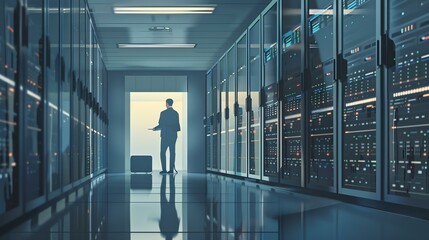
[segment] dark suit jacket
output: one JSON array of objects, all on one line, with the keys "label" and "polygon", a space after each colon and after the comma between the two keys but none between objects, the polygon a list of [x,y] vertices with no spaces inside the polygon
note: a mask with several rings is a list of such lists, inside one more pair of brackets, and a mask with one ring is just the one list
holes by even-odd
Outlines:
[{"label": "dark suit jacket", "polygon": [[155,127],[155,130],[161,130],[161,138],[177,138],[177,132],[180,131],[179,116],[179,115],[173,108],[169,108],[161,112],[159,121],[159,125]]}]

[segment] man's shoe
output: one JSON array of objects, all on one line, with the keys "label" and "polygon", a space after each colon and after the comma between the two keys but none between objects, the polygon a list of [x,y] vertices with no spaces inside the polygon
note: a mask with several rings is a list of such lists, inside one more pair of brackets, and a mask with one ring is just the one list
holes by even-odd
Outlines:
[{"label": "man's shoe", "polygon": [[169,173],[167,174],[173,174],[174,173],[173,170],[171,170],[167,172]]},{"label": "man's shoe", "polygon": [[163,171],[160,172],[160,174],[166,174],[167,172],[163,170]]}]

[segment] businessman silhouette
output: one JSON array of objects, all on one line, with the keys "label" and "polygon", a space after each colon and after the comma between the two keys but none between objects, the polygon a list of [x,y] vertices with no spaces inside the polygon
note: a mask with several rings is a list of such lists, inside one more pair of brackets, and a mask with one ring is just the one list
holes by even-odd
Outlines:
[{"label": "businessman silhouette", "polygon": [[177,132],[180,131],[179,115],[172,107],[174,103],[172,99],[166,99],[166,107],[167,109],[161,112],[159,121],[158,123],[159,125],[152,129],[150,129],[156,131],[161,130],[161,149],[160,153],[161,159],[162,171],[159,173],[163,174],[167,173],[166,170],[166,154],[167,148],[169,148],[170,154],[170,163],[169,167],[170,169],[168,173],[172,173],[175,169],[175,148],[177,137]]}]

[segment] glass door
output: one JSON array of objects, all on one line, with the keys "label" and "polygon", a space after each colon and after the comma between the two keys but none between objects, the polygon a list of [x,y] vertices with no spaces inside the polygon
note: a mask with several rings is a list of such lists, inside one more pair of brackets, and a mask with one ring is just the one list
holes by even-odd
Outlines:
[{"label": "glass door", "polygon": [[260,94],[262,86],[261,85],[261,26],[259,18],[249,27],[249,42],[248,46],[249,50],[248,60],[249,70],[248,72],[249,76],[248,82],[249,84],[248,88],[250,97],[249,122],[250,126],[249,131],[249,152],[248,165],[249,177],[257,179],[261,179],[261,113],[262,115],[261,106],[261,98]]},{"label": "glass door", "polygon": [[377,189],[376,174],[377,174],[376,145],[376,131],[377,127],[376,114],[376,83],[377,77],[376,71],[377,67],[376,28],[377,16],[376,5],[376,1],[372,0],[343,0],[342,3],[342,46],[343,52],[342,57],[347,65],[346,71],[341,82],[342,100],[342,151],[340,154],[342,176],[340,180],[342,193],[359,195],[358,191],[375,193]]},{"label": "glass door", "polygon": [[25,163],[19,158],[18,118],[19,107],[18,100],[19,95],[18,93],[19,73],[23,70],[19,67],[19,56],[18,58],[19,42],[14,30],[18,31],[20,22],[16,21],[19,17],[18,5],[16,0],[5,0],[0,3],[0,98],[0,186],[2,190],[0,193],[0,218],[5,214],[22,205],[22,199],[20,199],[20,181],[22,177],[19,170],[20,166]]},{"label": "glass door", "polygon": [[211,166],[213,171],[220,171],[220,164],[219,143],[220,138],[219,135],[220,126],[219,99],[219,68],[217,63],[212,70],[213,81],[212,82],[212,88],[211,113],[210,118],[211,116],[212,130],[212,159]]},{"label": "glass door", "polygon": [[49,46],[48,38],[44,38],[43,31],[43,19],[44,10],[40,11],[31,11],[28,9],[44,9],[43,0],[27,1],[26,13],[28,24],[27,29],[23,29],[22,32],[27,32],[26,37],[23,42],[27,43],[25,55],[24,72],[27,74],[24,76],[25,122],[24,126],[25,156],[25,171],[26,175],[25,182],[26,189],[25,194],[27,202],[31,203],[32,201],[43,197],[46,191],[45,186],[46,180],[45,161],[44,140],[45,136],[44,119],[45,109],[44,105],[45,97],[44,95],[45,83],[44,65],[46,60],[47,65],[50,61],[46,58],[51,57],[48,53],[45,58],[45,46]]},{"label": "glass door", "polygon": [[281,89],[282,111],[282,150],[281,175],[280,179],[282,183],[298,186],[301,186],[302,172],[303,168],[302,151],[303,103],[302,63],[302,52],[303,48],[302,39],[301,14],[297,13],[303,13],[302,8],[301,1],[282,0],[282,62],[281,66],[282,72]]},{"label": "glass door", "polygon": [[390,60],[396,59],[388,69],[387,82],[389,111],[388,126],[389,143],[388,148],[388,191],[387,200],[392,201],[428,208],[429,192],[429,174],[428,170],[429,160],[429,125],[428,121],[429,115],[429,79],[427,74],[429,57],[429,14],[427,10],[429,5],[429,0],[409,1],[390,0],[388,6],[388,21],[389,37],[392,41],[392,53],[388,56]]},{"label": "glass door", "polygon": [[278,131],[278,109],[279,105],[278,98],[278,13],[278,6],[277,2],[272,2],[262,15],[263,19],[263,54],[263,70],[264,92],[264,136],[263,171],[263,180],[277,182],[278,180]]},{"label": "glass door", "polygon": [[236,44],[237,48],[237,70],[236,68],[237,76],[237,107],[236,111],[237,117],[237,153],[236,170],[236,174],[242,176],[247,176],[247,160],[248,122],[246,103],[248,95],[247,61],[247,31],[240,39]]},{"label": "glass door", "polygon": [[309,114],[307,119],[309,131],[309,149],[308,170],[307,183],[309,187],[333,190],[334,186],[334,84],[334,27],[333,4],[333,0],[317,0],[309,2],[309,17],[308,21],[309,41],[309,65],[310,69],[309,84]]},{"label": "glass door", "polygon": [[228,111],[227,118],[227,130],[226,128],[227,136],[227,143],[228,141],[227,150],[227,174],[235,174],[236,170],[237,157],[236,150],[236,119],[237,115],[236,96],[236,49],[235,44],[227,53],[227,89],[227,106]]}]

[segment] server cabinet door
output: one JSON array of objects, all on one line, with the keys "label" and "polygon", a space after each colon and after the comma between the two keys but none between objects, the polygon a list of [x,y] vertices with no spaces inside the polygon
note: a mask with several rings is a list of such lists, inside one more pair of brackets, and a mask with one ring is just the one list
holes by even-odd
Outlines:
[{"label": "server cabinet door", "polygon": [[302,34],[301,19],[302,7],[300,0],[291,1],[289,0],[282,0],[282,56],[281,67],[282,75],[281,94],[280,98],[282,102],[281,112],[282,116],[282,143],[280,177],[280,182],[301,187],[302,169],[303,165],[302,156],[302,142],[303,107],[302,64]]},{"label": "server cabinet door", "polygon": [[71,181],[74,182],[79,179],[79,161],[80,157],[79,146],[79,94],[79,79],[80,57],[79,59],[80,49],[79,18],[79,1],[72,1],[72,13],[72,37],[73,41],[72,48],[72,57],[73,61],[72,68],[72,94],[71,121],[71,169],[72,167],[71,176]]},{"label": "server cabinet door", "polygon": [[264,12],[262,15],[263,31],[263,48],[264,54],[263,59],[264,102],[264,138],[263,167],[263,174],[262,179],[264,180],[276,182],[278,181],[278,129],[278,109],[279,105],[278,96],[278,6],[277,2],[273,2]]},{"label": "server cabinet door", "polygon": [[389,69],[387,77],[387,83],[389,102],[389,121],[388,133],[389,137],[388,168],[388,177],[387,200],[410,204],[422,207],[428,208],[429,192],[428,156],[429,140],[429,79],[427,75],[429,56],[429,14],[427,10],[429,4],[429,0],[409,1],[390,0],[388,4],[388,25],[389,31],[388,35],[393,42],[391,52],[387,52],[390,61],[395,56],[396,62]]},{"label": "server cabinet door", "polygon": [[343,52],[342,56],[347,66],[341,80],[342,112],[342,129],[340,139],[342,139],[340,157],[341,174],[340,192],[347,194],[351,194],[364,197],[378,198],[376,193],[377,189],[376,131],[377,127],[376,114],[376,91],[378,91],[376,84],[377,80],[376,71],[377,67],[376,58],[377,51],[376,44],[376,34],[377,12],[375,0],[364,0],[360,1],[352,0],[342,0],[342,27],[343,31],[342,40]]},{"label": "server cabinet door", "polygon": [[221,172],[226,173],[227,169],[227,158],[228,150],[227,152],[228,141],[227,136],[228,126],[227,126],[229,114],[227,98],[228,96],[227,87],[227,64],[226,66],[227,61],[226,56],[220,60],[219,70],[220,78],[219,88],[220,94],[220,104],[219,108],[221,113],[220,118],[221,118],[220,129],[220,164],[219,168]]},{"label": "server cabinet door", "polygon": [[71,111],[71,92],[72,90],[71,85],[72,51],[72,24],[71,11],[67,12],[71,8],[72,0],[61,0],[61,20],[62,24],[61,37],[62,41],[61,48],[61,55],[64,60],[64,67],[61,71],[61,76],[65,77],[61,79],[61,122],[61,149],[60,153],[62,165],[62,176],[63,185],[65,186],[71,183],[72,169],[71,160],[70,141],[71,129],[70,131],[71,121],[70,115]]},{"label": "server cabinet door", "polygon": [[47,106],[44,118],[46,122],[45,136],[46,152],[45,156],[48,162],[48,173],[49,193],[56,191],[60,188],[61,177],[60,173],[59,144],[59,95],[61,70],[64,65],[64,60],[60,54],[60,6],[58,0],[47,0],[49,12],[47,12],[47,39],[48,37],[47,46],[47,60],[46,77],[47,81],[45,82]]},{"label": "server cabinet door", "polygon": [[24,163],[21,159],[19,153],[19,149],[18,124],[20,115],[19,112],[19,74],[22,70],[19,66],[19,57],[18,53],[19,45],[19,34],[14,33],[19,30],[19,12],[20,7],[16,0],[8,0],[0,2],[0,67],[0,142],[0,186],[2,190],[0,194],[0,223],[4,224],[3,219],[7,222],[6,214],[16,210],[23,202],[20,196],[20,187],[23,176],[19,170]]},{"label": "server cabinet door", "polygon": [[[44,118],[45,108],[44,104],[45,98],[44,93],[45,85],[44,64],[49,62],[50,52],[48,38],[44,38],[43,31],[43,14],[45,14],[45,6],[42,0],[35,1],[26,1],[26,28],[21,29],[26,35],[23,39],[23,44],[27,49],[23,51],[25,55],[24,68],[24,91],[25,121],[24,125],[25,167],[25,196],[29,208],[32,208],[34,204],[38,204],[34,200],[42,199],[45,195],[46,191],[45,184],[47,182],[46,175],[46,166],[44,146],[44,137],[45,132],[44,123]],[[42,11],[30,11],[30,9],[42,9]]]},{"label": "server cabinet door", "polygon": [[309,43],[309,64],[310,72],[309,76],[310,86],[308,90],[309,98],[309,114],[307,119],[309,131],[309,152],[307,181],[308,187],[330,190],[334,190],[334,127],[333,129],[334,120],[334,39],[333,35],[334,31],[333,0],[317,0],[309,2],[309,17],[308,21]]},{"label": "server cabinet door", "polygon": [[219,156],[220,158],[219,149],[219,132],[220,128],[219,125],[220,121],[219,116],[219,103],[219,73],[218,75],[219,68],[217,63],[213,68],[212,71],[213,77],[212,88],[211,115],[213,125],[212,126],[212,162],[212,170],[215,171],[219,171],[220,164],[219,163]]},{"label": "server cabinet door", "polygon": [[247,31],[236,44],[237,48],[237,65],[236,69],[237,81],[237,103],[235,111],[237,116],[237,147],[236,151],[237,153],[236,170],[236,174],[242,176],[247,176],[247,164],[248,128],[248,117],[246,106],[246,102],[248,95],[248,81],[247,76],[248,78],[247,70],[248,72],[247,63]]},{"label": "server cabinet door", "polygon": [[212,124],[210,119],[211,113],[211,101],[212,97],[211,93],[212,89],[212,73],[210,70],[207,74],[206,83],[206,108],[205,121],[206,141],[206,168],[207,170],[211,170],[212,166],[212,161],[211,156],[212,152],[211,149],[212,145],[211,138],[211,130]]},{"label": "server cabinet door", "polygon": [[227,53],[227,103],[229,115],[227,121],[227,128],[226,132],[227,136],[227,168],[226,170],[228,174],[235,174],[236,170],[236,164],[237,160],[236,149],[237,140],[236,135],[236,115],[235,111],[236,101],[236,49],[235,44]]},{"label": "server cabinet door", "polygon": [[261,26],[259,18],[258,18],[249,29],[249,54],[248,58],[249,72],[249,88],[250,102],[249,103],[251,107],[249,114],[249,122],[250,126],[249,133],[249,161],[248,165],[249,177],[259,179],[261,178],[261,113],[262,115],[261,106],[261,98],[260,93],[261,87]]}]

